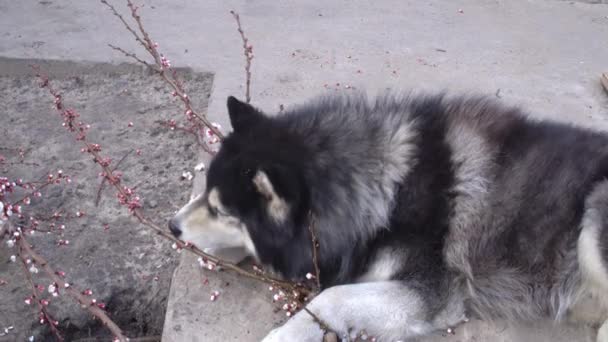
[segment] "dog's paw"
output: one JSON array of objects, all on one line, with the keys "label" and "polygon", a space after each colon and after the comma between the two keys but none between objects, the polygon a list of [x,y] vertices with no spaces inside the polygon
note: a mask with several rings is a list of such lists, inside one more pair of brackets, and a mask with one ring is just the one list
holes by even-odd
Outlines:
[{"label": "dog's paw", "polygon": [[310,319],[308,315],[305,316],[300,313],[288,321],[282,326],[272,330],[263,340],[263,342],[283,342],[290,341],[313,342],[323,342],[324,333],[317,323]]}]

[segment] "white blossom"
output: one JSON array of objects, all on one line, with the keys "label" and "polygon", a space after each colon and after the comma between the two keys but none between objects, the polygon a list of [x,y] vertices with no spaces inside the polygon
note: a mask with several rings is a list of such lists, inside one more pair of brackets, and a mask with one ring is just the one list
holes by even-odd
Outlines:
[{"label": "white blossom", "polygon": [[187,171],[182,173],[182,178],[183,178],[189,181],[193,179],[193,176],[191,172],[189,171]]},{"label": "white blossom", "polygon": [[194,167],[194,169],[195,171],[200,172],[206,169],[204,168],[206,167],[204,163],[202,162],[198,164]]}]

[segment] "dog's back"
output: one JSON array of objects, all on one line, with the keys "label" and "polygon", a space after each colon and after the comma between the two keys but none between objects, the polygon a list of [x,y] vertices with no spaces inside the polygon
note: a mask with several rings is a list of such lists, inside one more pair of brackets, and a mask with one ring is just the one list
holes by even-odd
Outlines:
[{"label": "dog's back", "polygon": [[[514,319],[532,319],[546,315],[556,318],[562,318],[589,293],[589,282],[597,283],[598,276],[606,278],[606,263],[598,254],[608,241],[602,241],[599,231],[604,232],[606,223],[592,213],[597,210],[608,214],[608,206],[599,203],[607,193],[603,182],[608,174],[608,137],[604,134],[581,129],[564,124],[526,119],[514,109],[507,109],[483,100],[458,101],[447,114],[452,118],[452,145],[455,156],[461,150],[462,158],[455,168],[456,178],[462,180],[456,184],[455,210],[445,248],[446,263],[466,274],[466,289],[471,298],[472,309],[485,316],[499,316]],[[589,237],[587,225],[597,226],[598,232]],[[576,248],[579,238],[584,247]]]}]

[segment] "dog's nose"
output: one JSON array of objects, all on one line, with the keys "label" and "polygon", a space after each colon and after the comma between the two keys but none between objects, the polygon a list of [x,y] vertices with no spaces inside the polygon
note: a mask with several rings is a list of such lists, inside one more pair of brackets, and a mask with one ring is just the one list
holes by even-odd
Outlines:
[{"label": "dog's nose", "polygon": [[175,237],[179,237],[181,235],[181,231],[178,224],[176,219],[174,218],[172,218],[169,222],[169,229],[171,232]]}]

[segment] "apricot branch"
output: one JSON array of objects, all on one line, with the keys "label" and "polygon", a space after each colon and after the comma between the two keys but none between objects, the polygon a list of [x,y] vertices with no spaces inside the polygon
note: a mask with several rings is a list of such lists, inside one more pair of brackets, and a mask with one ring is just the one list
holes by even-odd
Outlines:
[{"label": "apricot branch", "polygon": [[[20,234],[16,240],[18,244],[21,257],[24,265],[27,264],[25,256],[32,258],[32,263],[42,268],[45,273],[53,282],[53,292],[58,291],[62,289],[80,304],[81,308],[89,312],[98,319],[111,331],[114,336],[116,341],[124,342],[128,341],[117,324],[110,319],[103,308],[103,303],[99,303],[94,299],[89,299],[86,292],[80,292],[73,287],[73,285],[66,282],[59,276],[60,272],[55,271],[49,264],[46,259],[41,256],[34,251],[26,239],[24,234]],[[57,321],[48,321],[52,329],[56,329]],[[25,267],[25,271],[32,286],[33,286],[29,270]]]},{"label": "apricot branch", "polygon": [[48,324],[51,330],[51,331],[58,341],[64,341],[63,337],[59,331],[57,327],[58,323],[49,313],[46,307],[48,305],[48,301],[44,301],[43,299],[39,299],[37,294],[38,290],[35,285],[33,281],[30,273],[31,273],[27,266],[28,261],[24,256],[22,252],[18,253],[21,263],[23,272],[30,287],[31,291],[31,297],[26,299],[26,303],[29,303],[33,301],[37,303],[39,311],[39,319],[41,324]]},{"label": "apricot branch", "polygon": [[317,291],[321,291],[320,274],[320,270],[318,262],[318,254],[319,246],[318,239],[316,235],[315,222],[315,217],[311,212],[309,215],[309,223],[308,227],[311,235],[312,250],[312,254],[313,262],[315,273],[315,277],[317,287]]},{"label": "apricot branch", "polygon": [[243,47],[243,53],[245,57],[245,67],[246,81],[245,92],[246,102],[250,103],[251,98],[250,94],[251,76],[251,62],[254,56],[253,51],[253,46],[249,42],[248,38],[246,37],[241,25],[240,18],[239,14],[232,10],[230,12],[235,20],[237,25],[237,30],[239,33],[242,41]]},{"label": "apricot branch", "polygon": [[149,63],[138,57],[136,54],[128,52],[122,48],[109,44],[109,47],[136,61],[137,62],[144,65],[157,74],[173,89],[172,95],[180,99],[184,103],[186,116],[194,117],[199,122],[210,130],[221,140],[225,137],[208,119],[204,114],[200,113],[193,108],[189,97],[182,82],[180,82],[176,75],[175,70],[171,69],[171,64],[169,60],[158,51],[158,44],[153,42],[149,34],[145,29],[140,15],[138,13],[138,7],[133,4],[131,0],[126,0],[132,19],[136,22],[138,33],[116,9],[112,4],[105,0],[101,0],[101,3],[107,6],[115,17],[119,19],[125,27],[134,37],[137,42],[142,45],[155,62]]}]

